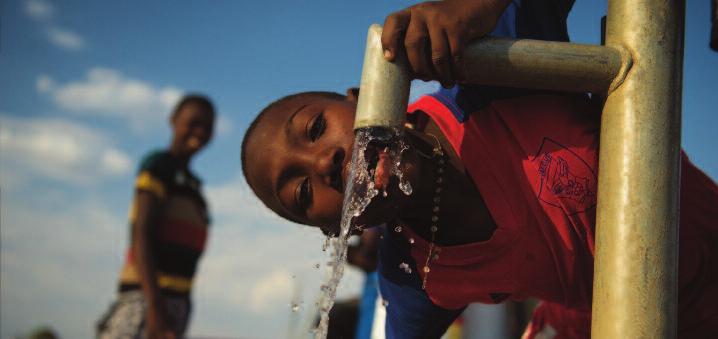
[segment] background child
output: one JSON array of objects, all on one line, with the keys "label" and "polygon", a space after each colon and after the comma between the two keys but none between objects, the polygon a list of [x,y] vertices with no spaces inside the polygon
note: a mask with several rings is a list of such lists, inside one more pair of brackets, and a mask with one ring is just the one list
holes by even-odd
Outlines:
[{"label": "background child", "polygon": [[175,338],[182,337],[187,327],[191,309],[190,292],[198,261],[205,247],[209,218],[205,201],[201,191],[201,181],[190,169],[190,160],[211,140],[215,116],[214,106],[206,97],[198,95],[187,95],[179,102],[173,112],[170,121],[173,131],[172,141],[168,149],[149,153],[142,161],[135,184],[135,196],[130,212],[131,238],[126,260],[120,275],[118,299],[98,324],[98,338],[137,338],[146,336],[150,338]]}]

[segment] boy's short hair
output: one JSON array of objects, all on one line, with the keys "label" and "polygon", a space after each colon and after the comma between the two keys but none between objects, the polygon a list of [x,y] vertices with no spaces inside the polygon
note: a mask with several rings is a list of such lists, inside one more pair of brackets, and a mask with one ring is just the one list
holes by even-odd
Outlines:
[{"label": "boy's short hair", "polygon": [[[244,134],[241,146],[241,165],[243,174],[249,187],[254,191],[254,188],[247,178],[247,172],[246,149],[249,136],[251,135],[258,124],[267,113],[279,106],[292,100],[313,96],[337,100],[345,100],[346,96],[335,92],[323,91],[308,91],[285,96],[271,103],[264,108],[260,112],[251,123]],[[331,235],[323,228],[319,229],[327,236]]]},{"label": "boy's short hair", "polygon": [[277,107],[292,100],[314,96],[331,99],[340,100],[344,100],[347,98],[343,95],[335,92],[323,91],[308,91],[288,95],[276,100],[268,105],[263,109],[260,112],[251,123],[244,134],[241,146],[241,165],[243,174],[248,185],[254,190],[254,189],[247,179],[246,162],[246,145],[250,135],[251,135],[258,124],[267,113]]},{"label": "boy's short hair", "polygon": [[175,106],[173,110],[171,115],[171,119],[174,120],[179,112],[186,106],[191,104],[195,104],[201,107],[209,112],[213,115],[215,115],[215,111],[214,106],[208,97],[204,95],[197,93],[191,93],[182,97],[182,98]]}]

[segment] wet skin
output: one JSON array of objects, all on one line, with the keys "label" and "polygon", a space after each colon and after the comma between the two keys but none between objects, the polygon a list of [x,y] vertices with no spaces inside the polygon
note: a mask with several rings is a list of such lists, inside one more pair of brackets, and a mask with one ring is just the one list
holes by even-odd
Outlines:
[{"label": "wet skin", "polygon": [[[353,100],[340,100],[311,96],[291,100],[268,112],[257,124],[246,145],[246,173],[248,182],[260,199],[271,209],[286,219],[303,224],[321,227],[330,233],[336,234],[341,216],[343,197],[354,138],[353,127],[356,105]],[[416,231],[420,235],[428,234],[435,183],[433,177],[435,161],[420,154],[429,154],[434,142],[434,137],[407,129],[410,147],[404,154],[401,166],[402,171],[413,187],[413,195],[407,196],[399,192],[397,179],[393,176],[388,184],[388,197],[377,196],[356,222],[361,225],[376,225],[386,222],[400,220]],[[475,227],[453,227],[454,231],[447,229],[445,243],[464,242],[468,240],[485,240],[493,230],[493,225],[487,233],[476,234],[476,222],[486,223],[488,214],[478,193],[466,175],[457,156],[450,150],[450,159],[444,187],[447,198],[442,198],[442,218],[448,224],[460,226],[471,222]],[[451,148],[437,130],[445,150]],[[484,213],[476,214],[477,206],[483,206]]]}]

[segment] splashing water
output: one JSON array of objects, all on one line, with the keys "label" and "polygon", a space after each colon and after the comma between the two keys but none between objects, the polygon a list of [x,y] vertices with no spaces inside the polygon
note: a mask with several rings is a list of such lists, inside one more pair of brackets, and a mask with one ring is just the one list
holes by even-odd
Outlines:
[{"label": "splashing water", "polygon": [[[356,131],[349,174],[347,180],[343,204],[342,215],[339,234],[330,240],[331,248],[330,252],[332,264],[328,264],[327,268],[331,270],[330,278],[321,285],[318,306],[320,313],[320,321],[314,333],[316,339],[325,339],[328,330],[329,312],[333,306],[338,285],[343,275],[346,261],[348,242],[353,227],[352,220],[361,215],[372,199],[380,193],[375,187],[372,177],[374,173],[373,169],[369,169],[370,161],[366,157],[367,148],[373,143],[379,143],[388,148],[390,174],[399,178],[399,187],[404,194],[409,195],[413,191],[410,183],[404,178],[399,166],[401,162],[401,155],[408,147],[403,140],[401,128],[390,129],[373,127],[360,129]],[[381,193],[386,197],[387,193],[384,189]]]}]

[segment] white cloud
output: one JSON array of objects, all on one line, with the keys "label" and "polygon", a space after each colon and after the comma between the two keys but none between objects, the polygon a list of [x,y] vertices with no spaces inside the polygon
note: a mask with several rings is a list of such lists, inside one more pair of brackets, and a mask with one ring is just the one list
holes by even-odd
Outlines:
[{"label": "white cloud", "polygon": [[220,136],[224,136],[228,135],[232,132],[234,127],[232,121],[228,118],[220,113],[216,122],[215,130],[216,130],[218,135]]},{"label": "white cloud", "polygon": [[46,20],[52,17],[54,10],[52,4],[47,1],[39,0],[26,0],[25,3],[25,10],[28,15],[32,18],[36,20]]},{"label": "white cloud", "polygon": [[0,282],[1,330],[3,338],[12,338],[41,324],[47,324],[58,330],[62,338],[88,338],[92,336],[91,325],[106,309],[113,295],[126,237],[126,223],[121,212],[108,209],[103,203],[95,201],[86,194],[69,198],[65,192],[52,191],[36,185],[31,196],[26,199],[10,194],[6,191],[2,191],[2,234],[0,249]]},{"label": "white cloud", "polygon": [[70,51],[77,51],[85,48],[86,44],[85,39],[77,33],[65,28],[62,28],[52,24],[55,9],[50,2],[43,0],[25,0],[25,11],[27,15],[33,19],[42,23],[46,36],[50,43],[62,49]]},{"label": "white cloud", "polygon": [[83,49],[85,46],[85,42],[83,38],[76,33],[69,30],[57,27],[49,27],[47,30],[47,34],[49,41],[58,47],[66,50],[75,51]]},{"label": "white cloud", "polygon": [[282,225],[289,222],[278,216],[263,205],[250,189],[241,173],[238,173],[233,179],[220,185],[211,185],[206,188],[207,196],[210,203],[211,212],[214,217],[224,218],[229,222],[238,222],[242,221],[246,222],[259,221],[276,225]]},{"label": "white cloud", "polygon": [[44,75],[40,75],[36,81],[36,88],[38,92],[43,93],[48,92],[54,89],[55,85],[54,80],[49,77],[50,76]]},{"label": "white cloud", "polygon": [[270,272],[270,274],[256,281],[250,292],[249,305],[251,310],[257,313],[261,313],[265,312],[274,304],[278,302],[285,304],[289,304],[292,287],[291,274],[285,269],[281,269]]},{"label": "white cloud", "polygon": [[147,131],[159,126],[165,121],[174,105],[181,97],[183,91],[171,86],[159,87],[138,79],[127,77],[118,71],[107,68],[96,67],[89,69],[84,79],[61,84],[57,84],[51,77],[44,75],[38,77],[36,87],[40,92],[49,94],[59,107],[73,113],[88,115],[97,115],[125,119],[135,131]]},{"label": "white cloud", "polygon": [[[200,265],[195,292],[197,312],[192,325],[191,336],[238,333],[248,337],[282,337],[286,335],[287,319],[291,316],[309,319],[314,317],[312,310],[329,257],[321,248],[324,238],[317,229],[297,225],[280,218],[263,206],[247,186],[242,176],[239,174],[229,181],[208,186],[206,190],[214,222],[211,228],[208,250]],[[340,298],[358,295],[363,275],[349,267],[338,291]],[[227,322],[214,322],[223,317],[222,310],[232,312]],[[292,312],[290,304],[293,300],[301,305],[299,312]]]},{"label": "white cloud", "polygon": [[114,148],[105,149],[102,153],[102,158],[101,163],[103,168],[109,173],[116,175],[121,175],[126,173],[130,170],[131,162],[128,156],[123,152]]},{"label": "white cloud", "polygon": [[21,175],[37,175],[71,183],[92,183],[101,178],[127,174],[131,165],[130,158],[123,152],[114,147],[112,141],[98,131],[68,120],[58,119],[35,119],[0,116],[0,148],[3,158],[0,174],[5,178]]},{"label": "white cloud", "polygon": [[[1,328],[3,339],[31,328],[40,320],[56,328],[62,337],[83,338],[92,336],[90,324],[106,311],[114,294],[117,276],[127,244],[128,230],[124,216],[128,204],[110,208],[101,202],[112,200],[107,196],[93,196],[90,189],[72,193],[35,184],[23,190],[33,194],[21,195],[5,189],[1,191],[3,224],[0,252],[1,268],[0,301],[3,311]],[[242,177],[238,175],[230,181],[208,185],[207,190],[213,218],[207,251],[200,262],[193,293],[194,307],[189,337],[235,337],[272,338],[287,337],[290,316],[303,325],[314,318],[313,307],[328,256],[321,248],[323,237],[317,230],[289,223],[268,212],[245,185]],[[350,268],[338,292],[341,298],[358,294],[363,276]],[[5,130],[8,119],[3,119],[0,138],[4,145],[7,141]],[[293,300],[301,305],[298,312],[292,312],[290,304]],[[6,164],[6,151],[2,149],[2,167]],[[69,128],[66,134],[77,134],[78,130]]]}]

